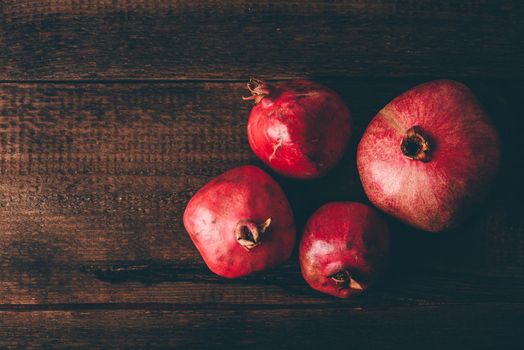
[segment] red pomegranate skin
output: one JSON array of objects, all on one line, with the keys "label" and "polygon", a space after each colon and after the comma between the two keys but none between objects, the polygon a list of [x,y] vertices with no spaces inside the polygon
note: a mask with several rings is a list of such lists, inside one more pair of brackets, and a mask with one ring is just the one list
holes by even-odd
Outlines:
[{"label": "red pomegranate skin", "polygon": [[447,80],[439,80],[425,83],[415,87],[396,98],[383,108],[369,124],[359,144],[357,152],[357,166],[365,192],[375,206],[406,223],[423,230],[437,232],[455,227],[466,214],[485,196],[499,165],[500,153],[499,137],[488,116],[468,87],[458,82]]},{"label": "red pomegranate skin", "polygon": [[314,289],[341,298],[346,298],[360,294],[369,288],[374,282],[377,276],[385,266],[390,246],[390,234],[387,225],[375,210],[364,204],[353,202],[332,202],[321,207],[310,217],[306,225],[299,247],[299,256],[302,274],[307,283]]},{"label": "red pomegranate skin", "polygon": [[255,105],[251,111],[247,127],[248,139],[253,152],[266,164],[279,174],[292,178],[303,179],[317,178],[323,175],[338,163],[344,152],[350,138],[351,128],[351,115],[349,110],[338,95],[326,87],[312,81],[302,80],[291,81],[273,85],[257,80],[252,80],[249,87],[253,95],[251,99],[255,99]]},{"label": "red pomegranate skin", "polygon": [[[223,277],[235,278],[273,267],[287,260],[290,256],[294,246],[296,235],[292,210],[285,195],[280,187],[267,173],[255,166],[241,166],[223,173],[202,187],[190,200],[185,210],[183,220],[185,228],[210,270]],[[255,232],[260,240],[253,240]],[[247,230],[251,237],[245,235]],[[239,238],[237,234],[245,236]]]}]

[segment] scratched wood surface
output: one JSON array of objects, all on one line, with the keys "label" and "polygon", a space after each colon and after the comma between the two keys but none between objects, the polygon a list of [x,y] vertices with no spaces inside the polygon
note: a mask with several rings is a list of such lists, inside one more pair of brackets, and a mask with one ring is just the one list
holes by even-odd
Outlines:
[{"label": "scratched wood surface", "polygon": [[[521,103],[524,99],[524,64],[522,6],[518,1],[395,1],[303,2],[179,1],[7,1],[0,2],[0,348],[271,348],[449,348],[519,348],[524,330],[524,221],[522,201],[524,172]],[[251,103],[243,102],[245,79],[254,74],[275,80],[307,75],[337,91],[353,111],[355,133],[349,150],[339,166],[325,178],[313,181],[294,181],[275,176],[292,202],[299,231],[310,214],[323,203],[334,200],[367,200],[359,182],[354,160],[356,145],[369,120],[387,102],[410,87],[432,78],[451,77],[468,83],[492,117],[503,139],[503,165],[488,199],[456,231],[439,235],[419,232],[388,218],[393,231],[393,253],[390,267],[381,284],[360,299],[340,301],[312,291],[301,278],[296,256],[278,268],[234,281],[225,280],[209,272],[183,228],[180,217],[189,198],[200,186],[227,169],[244,164],[260,164],[249,148],[244,130]]]},{"label": "scratched wood surface", "polygon": [[339,76],[344,75],[368,77],[451,75],[461,76],[524,77],[522,43],[524,32],[524,5],[518,0],[458,1],[454,0],[288,1],[232,1],[58,0],[3,0],[0,4],[0,79],[167,79],[244,79],[254,74],[266,78],[296,77],[306,75]]},{"label": "scratched wood surface", "polygon": [[438,349],[461,348],[486,349],[514,348],[521,341],[522,333],[518,326],[524,322],[524,310],[521,304],[493,303],[482,305],[460,305],[409,307],[394,307],[382,309],[351,310],[346,308],[258,309],[208,309],[176,310],[169,309],[97,310],[66,310],[14,312],[10,311],[0,311],[0,334],[3,348],[9,347],[26,349],[61,348],[66,344],[68,348],[145,348],[150,349],[183,348],[213,349],[222,348],[276,348],[281,349],[356,348],[387,349],[410,348]]}]

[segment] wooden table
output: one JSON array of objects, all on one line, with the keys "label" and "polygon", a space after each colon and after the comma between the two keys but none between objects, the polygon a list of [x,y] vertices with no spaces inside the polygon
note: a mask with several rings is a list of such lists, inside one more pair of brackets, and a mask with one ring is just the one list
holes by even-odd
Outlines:
[{"label": "wooden table", "polygon": [[[371,349],[522,348],[524,327],[523,111],[524,91],[524,6],[520,0],[454,1],[450,0],[260,1],[31,0],[2,0],[0,10],[0,348],[235,348],[323,348]],[[468,83],[491,114],[503,140],[503,167],[488,200],[457,231],[441,234],[420,233],[389,219],[394,234],[392,265],[381,284],[360,299],[342,301],[313,292],[301,278],[296,255],[281,267],[233,282],[214,276],[207,268],[182,227],[181,216],[188,199],[200,186],[229,168],[244,164],[259,164],[247,145],[245,126],[251,104],[242,100],[245,83],[252,76],[273,80],[307,77],[322,82],[340,93],[353,111],[355,132],[350,148],[340,166],[325,178],[305,183],[276,177],[291,200],[300,230],[309,214],[328,200],[366,200],[355,168],[355,147],[367,123],[389,100],[418,83],[436,78],[452,78]]]}]

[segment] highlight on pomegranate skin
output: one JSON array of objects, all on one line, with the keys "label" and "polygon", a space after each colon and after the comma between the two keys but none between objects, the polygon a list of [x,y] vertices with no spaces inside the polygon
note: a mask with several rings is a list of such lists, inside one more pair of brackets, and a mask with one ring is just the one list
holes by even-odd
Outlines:
[{"label": "highlight on pomegranate skin", "polygon": [[299,256],[302,274],[307,283],[315,290],[341,298],[347,298],[363,293],[375,282],[377,277],[385,267],[390,245],[390,234],[387,225],[375,210],[364,204],[352,202],[332,202],[323,206],[314,213],[307,222],[299,247]]},{"label": "highlight on pomegranate skin", "polygon": [[255,105],[251,111],[247,127],[249,143],[254,153],[266,164],[279,174],[289,177],[301,179],[308,179],[320,177],[326,173],[339,162],[345,151],[351,134],[351,115],[349,110],[341,99],[335,92],[320,84],[305,80],[297,80],[275,84],[271,84],[253,78],[247,86],[252,95],[244,99],[254,101]]},{"label": "highlight on pomegranate skin", "polygon": [[455,227],[485,196],[499,166],[500,152],[499,137],[488,116],[468,87],[458,82],[447,80],[439,80],[425,83],[415,87],[396,98],[383,108],[369,124],[358,146],[357,155],[357,166],[365,192],[375,206],[406,223],[423,230],[437,232]]},{"label": "highlight on pomegranate skin", "polygon": [[234,278],[243,276],[275,266],[287,260],[290,256],[294,246],[296,235],[293,214],[287,199],[281,188],[267,173],[255,166],[241,166],[223,173],[202,187],[190,200],[185,210],[183,220],[185,228],[210,270],[223,277]]}]

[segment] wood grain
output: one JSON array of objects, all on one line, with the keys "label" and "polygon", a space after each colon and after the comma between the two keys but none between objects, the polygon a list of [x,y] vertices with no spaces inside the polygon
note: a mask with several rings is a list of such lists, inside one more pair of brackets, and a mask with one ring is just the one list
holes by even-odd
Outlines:
[{"label": "wood grain", "polygon": [[340,349],[354,348],[385,349],[411,348],[438,349],[472,348],[477,349],[519,349],[524,320],[524,304],[495,303],[479,305],[458,305],[378,309],[346,308],[317,309],[185,310],[80,310],[17,312],[0,312],[0,347],[32,349],[53,348],[84,349],[128,349],[203,348],[207,349],[226,348],[273,348],[277,343],[279,349],[315,349],[319,348]]},{"label": "wood grain", "polygon": [[[521,105],[524,98],[524,7],[519,0],[412,0],[286,1],[40,0],[0,0],[0,349],[216,348],[497,349],[521,348],[524,319],[524,218],[522,210],[524,168]],[[182,227],[181,218],[186,202],[197,189],[215,176],[232,167],[245,164],[259,164],[247,145],[245,126],[250,104],[240,100],[246,93],[243,81],[253,76],[276,80],[305,76],[320,81],[340,93],[353,112],[355,130],[352,143],[340,166],[323,179],[304,182],[275,177],[291,200],[299,231],[310,213],[330,200],[366,200],[355,166],[355,147],[369,120],[389,100],[418,83],[435,78],[453,77],[470,85],[492,117],[501,135],[503,149],[502,167],[488,199],[456,231],[438,235],[419,232],[387,218],[393,232],[391,265],[377,286],[359,299],[340,301],[312,291],[301,278],[295,251],[290,261],[274,269],[231,282],[214,275],[207,268]]]},{"label": "wood grain", "polygon": [[0,5],[0,80],[171,79],[245,79],[255,75],[267,78],[286,78],[300,76],[318,76],[389,77],[393,76],[524,77],[524,51],[522,43],[524,31],[524,6],[517,0],[459,1],[410,0],[336,1],[213,1],[43,0],[3,0]]},{"label": "wood grain", "polygon": [[[258,164],[246,141],[245,126],[250,104],[241,101],[245,86],[239,83],[179,83],[146,84],[0,84],[0,305],[8,308],[47,305],[90,304],[98,307],[169,304],[175,307],[270,305],[341,305],[338,301],[313,293],[302,280],[295,257],[281,268],[232,282],[219,278],[208,271],[182,227],[181,216],[186,202],[195,191],[214,176],[234,166],[249,163]],[[351,306],[395,306],[490,302],[522,303],[524,294],[524,223],[521,213],[523,166],[519,151],[524,144],[519,134],[521,122],[515,119],[524,94],[523,83],[495,80],[467,80],[491,114],[501,133],[504,145],[503,167],[491,196],[461,228],[448,234],[434,235],[417,232],[389,219],[394,231],[392,266],[381,286],[364,298],[346,303]],[[308,182],[292,181],[277,177],[292,202],[299,228],[318,206],[330,200],[366,200],[356,173],[354,155],[356,144],[370,118],[392,98],[420,81],[408,79],[386,80],[335,79],[322,81],[340,93],[353,111],[355,130],[353,142],[341,165],[324,179]]]}]

